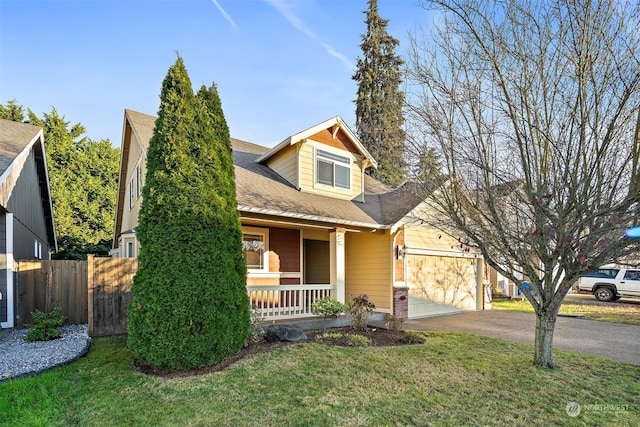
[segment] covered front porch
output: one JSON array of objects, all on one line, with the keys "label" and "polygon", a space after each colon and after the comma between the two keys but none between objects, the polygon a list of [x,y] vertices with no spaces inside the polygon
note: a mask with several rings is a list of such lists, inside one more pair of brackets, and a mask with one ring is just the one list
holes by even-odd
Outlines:
[{"label": "covered front porch", "polygon": [[[255,316],[268,321],[283,319],[296,319],[313,317],[312,305],[315,300],[329,296],[345,304],[355,295],[366,293],[374,299],[375,305],[384,311],[391,310],[391,279],[388,233],[382,230],[335,227],[307,223],[297,224],[242,218],[243,251],[247,269],[247,292],[250,304]],[[377,251],[385,254],[373,258]],[[381,265],[380,258],[386,260]]]}]

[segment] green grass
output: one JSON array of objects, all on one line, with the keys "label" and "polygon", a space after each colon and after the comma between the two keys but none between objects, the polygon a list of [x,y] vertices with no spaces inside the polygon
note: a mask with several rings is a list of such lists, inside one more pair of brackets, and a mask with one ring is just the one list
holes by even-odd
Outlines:
[{"label": "green grass", "polygon": [[[640,367],[564,351],[553,352],[560,369],[548,370],[531,367],[532,346],[493,338],[451,333],[428,333],[425,344],[394,347],[333,347],[315,343],[290,345],[265,354],[248,357],[224,371],[200,376],[168,379],[143,375],[132,369],[132,355],[126,348],[126,338],[122,336],[95,339],[87,356],[71,364],[38,375],[0,383],[0,424],[27,426],[361,426],[479,425],[498,426],[598,425],[635,426],[640,424]],[[565,406],[574,400],[584,408],[577,417],[568,417]]]},{"label": "green grass", "polygon": [[[573,314],[580,313],[591,319],[608,322],[616,323],[620,323],[640,326],[640,305],[623,305],[619,304],[615,306],[611,305],[583,304],[569,301],[565,301],[561,306],[559,314]],[[497,299],[492,301],[492,309],[522,312],[534,313],[533,308],[529,302],[525,300],[521,301],[505,299]]]}]

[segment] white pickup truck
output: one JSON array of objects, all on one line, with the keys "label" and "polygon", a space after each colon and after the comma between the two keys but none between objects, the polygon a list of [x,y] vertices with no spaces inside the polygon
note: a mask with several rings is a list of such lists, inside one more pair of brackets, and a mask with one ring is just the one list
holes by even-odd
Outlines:
[{"label": "white pickup truck", "polygon": [[597,300],[604,301],[611,301],[616,300],[622,297],[640,297],[640,269],[631,269],[612,267],[603,267],[595,271],[587,274],[579,279],[579,290],[592,292]]}]

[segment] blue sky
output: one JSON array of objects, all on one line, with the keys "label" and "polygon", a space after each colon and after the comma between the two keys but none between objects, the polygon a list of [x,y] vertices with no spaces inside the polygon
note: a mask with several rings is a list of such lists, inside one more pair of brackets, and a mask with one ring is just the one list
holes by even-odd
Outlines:
[{"label": "blue sky", "polygon": [[[114,146],[120,146],[124,109],[128,108],[153,115],[157,113],[162,80],[179,53],[183,58],[194,88],[216,82],[232,136],[270,147],[289,136],[339,114],[355,130],[355,111],[356,83],[351,79],[360,50],[361,34],[366,32],[365,20],[366,0],[66,0],[57,1],[0,0],[0,104],[14,99],[40,116],[54,107],[70,122],[84,124],[88,137],[96,140],[109,138]],[[417,5],[418,0],[378,0],[379,15],[389,21],[388,32],[402,42],[396,53],[404,56],[408,47],[408,34],[418,25],[427,26],[427,12]]]}]

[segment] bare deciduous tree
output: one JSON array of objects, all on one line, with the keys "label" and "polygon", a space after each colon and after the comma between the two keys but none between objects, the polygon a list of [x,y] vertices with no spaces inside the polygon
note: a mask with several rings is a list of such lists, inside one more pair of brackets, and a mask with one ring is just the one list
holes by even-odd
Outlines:
[{"label": "bare deciduous tree", "polygon": [[[428,142],[439,148],[447,179],[432,198],[440,217],[425,219],[465,234],[471,244],[480,249],[488,264],[502,274],[517,283],[537,314],[534,365],[553,368],[552,339],[558,310],[566,293],[581,275],[602,265],[627,259],[639,250],[638,241],[623,237],[625,229],[638,223],[640,212],[640,22],[637,3],[611,0],[577,2],[560,0],[545,2],[522,0],[489,1],[475,0],[435,0],[420,4],[435,11],[434,32],[414,34],[407,70],[410,136],[418,144]],[[528,279],[530,287],[521,286],[523,278]]]}]

